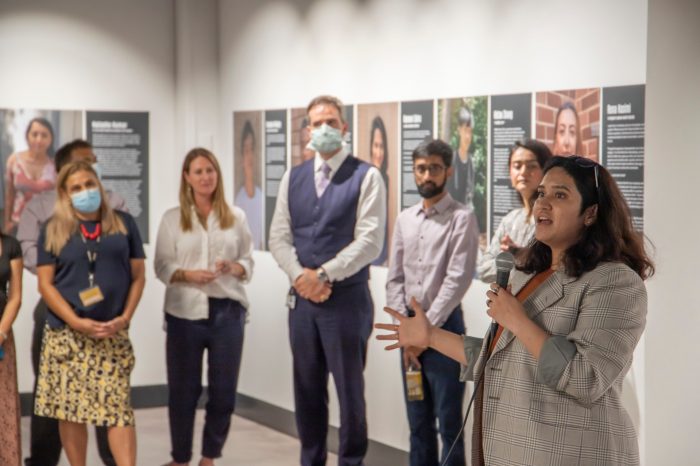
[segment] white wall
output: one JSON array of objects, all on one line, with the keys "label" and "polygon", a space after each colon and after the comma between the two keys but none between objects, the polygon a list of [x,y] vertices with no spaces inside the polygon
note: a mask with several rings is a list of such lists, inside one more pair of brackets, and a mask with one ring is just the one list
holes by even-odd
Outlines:
[{"label": "white wall", "polygon": [[[174,13],[172,0],[156,0],[145,2],[130,0],[120,2],[68,0],[57,2],[50,0],[3,0],[0,5],[0,108],[26,108],[146,111],[150,112],[150,214],[151,238],[154,238],[162,212],[176,202],[178,168],[182,155],[174,155],[175,74]],[[149,259],[145,294],[133,323],[131,333],[137,353],[137,363],[132,380],[134,385],[161,384],[165,381],[164,356],[164,336],[161,330],[163,288],[155,279]],[[33,308],[38,299],[35,277],[27,273],[25,278],[22,308],[14,329],[17,343],[20,392],[30,392],[34,383],[30,360],[30,341]],[[147,257],[152,258],[154,249],[152,244],[146,247]]]},{"label": "white wall", "polygon": [[[348,103],[360,103],[520,92],[645,83],[646,71],[646,1],[504,1],[336,0],[256,1],[237,0],[219,3],[221,118],[228,125],[223,129],[224,154],[232,154],[232,111],[304,106],[315,94],[334,93]],[[243,393],[292,410],[291,368],[284,303],[287,280],[267,253],[257,254],[257,272],[249,288],[251,296],[251,321],[247,329],[240,388]],[[381,343],[371,341],[366,375],[370,438],[406,450],[408,435],[397,354],[383,352]],[[474,282],[465,299],[465,313],[469,334],[483,335],[488,324],[483,305],[486,285]],[[371,284],[377,321],[383,319],[385,269],[373,268]],[[638,351],[635,367],[627,382],[632,406],[642,399],[643,351]],[[333,404],[331,414],[333,425],[338,425],[338,410]]]},{"label": "white wall", "polygon": [[187,151],[196,146],[203,146],[218,154],[220,141],[218,137],[221,126],[218,116],[219,110],[218,25],[217,21],[218,5],[217,0],[175,0],[175,33],[176,73],[175,79],[176,93],[176,128],[175,137],[176,153],[185,155]]},{"label": "white wall", "polygon": [[647,118],[645,224],[657,251],[657,275],[649,281],[649,311],[646,335],[646,430],[648,464],[687,465],[700,463],[698,456],[698,434],[700,430],[700,374],[698,360],[700,349],[698,334],[700,327],[700,307],[696,293],[699,281],[700,251],[697,246],[697,233],[700,229],[700,219],[697,214],[697,177],[700,172],[700,147],[696,136],[700,125],[700,61],[698,51],[700,44],[700,3],[693,0],[649,0],[649,9],[646,114]]}]

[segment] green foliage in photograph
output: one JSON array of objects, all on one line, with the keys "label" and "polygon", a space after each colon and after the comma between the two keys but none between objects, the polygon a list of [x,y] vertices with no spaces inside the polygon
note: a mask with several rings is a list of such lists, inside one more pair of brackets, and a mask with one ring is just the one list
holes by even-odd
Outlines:
[{"label": "green foliage in photograph", "polygon": [[[479,97],[468,97],[446,100],[439,100],[438,105],[438,128],[442,128],[439,132],[453,148],[458,149],[460,138],[458,130],[459,109],[466,106],[472,114],[472,141],[469,151],[471,155],[475,172],[475,185],[473,199],[475,213],[482,233],[486,232],[487,220],[487,121],[488,105],[486,96]],[[445,128],[442,120],[447,113],[449,120],[449,127]]]}]

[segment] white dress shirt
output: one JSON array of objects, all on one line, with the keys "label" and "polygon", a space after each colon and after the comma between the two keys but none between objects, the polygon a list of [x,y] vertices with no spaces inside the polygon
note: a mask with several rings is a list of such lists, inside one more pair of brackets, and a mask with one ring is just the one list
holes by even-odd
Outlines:
[{"label": "white dress shirt", "polygon": [[[361,185],[356,215],[356,221],[354,231],[354,240],[344,248],[333,258],[322,265],[328,276],[330,281],[339,281],[355,274],[379,256],[384,242],[386,215],[386,190],[380,173],[373,165],[368,171]],[[289,170],[281,178],[276,206],[270,229],[269,240],[270,251],[279,265],[287,274],[292,284],[303,272],[303,268],[299,261],[294,245],[288,201],[289,181]],[[342,149],[326,162],[331,168],[329,176],[331,181],[347,156],[351,156],[347,150],[347,146],[343,145]],[[324,160],[317,151],[314,160],[314,173],[320,171]]]},{"label": "white dress shirt", "polygon": [[[157,235],[155,258],[155,271],[158,279],[167,285],[164,311],[176,317],[192,320],[204,319],[208,318],[209,312],[208,298],[228,298],[238,301],[247,309],[249,304],[248,298],[242,285],[249,280],[253,272],[252,245],[252,237],[244,211],[237,207],[231,207],[235,219],[233,227],[223,230],[214,212],[209,213],[206,231],[198,220],[195,212],[192,213],[192,230],[184,233],[180,226],[180,208],[176,207],[166,211],[162,218]],[[171,283],[172,274],[179,269],[187,270],[198,269],[213,270],[217,260],[228,260],[238,262],[244,268],[246,273],[243,281],[228,273],[221,275],[211,282],[203,285],[181,282]]]}]

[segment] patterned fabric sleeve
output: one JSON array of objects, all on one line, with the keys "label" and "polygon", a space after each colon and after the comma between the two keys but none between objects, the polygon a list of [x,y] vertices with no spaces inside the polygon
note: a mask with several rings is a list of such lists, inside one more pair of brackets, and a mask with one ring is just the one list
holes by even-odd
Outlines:
[{"label": "patterned fabric sleeve", "polygon": [[[570,395],[585,406],[590,406],[608,391],[613,384],[630,366],[634,350],[643,332],[646,323],[647,297],[643,280],[626,265],[610,263],[596,269],[596,275],[582,299],[576,326],[566,339],[575,346],[575,353],[570,353],[571,346],[553,344],[545,345],[538,363],[538,381]],[[559,360],[562,369],[558,378],[554,376],[552,367],[546,366],[554,360]]]},{"label": "patterned fabric sleeve", "polygon": [[474,369],[483,344],[483,338],[473,337],[465,335],[463,337],[464,349],[466,358],[468,365],[461,365],[460,381],[474,381]]}]

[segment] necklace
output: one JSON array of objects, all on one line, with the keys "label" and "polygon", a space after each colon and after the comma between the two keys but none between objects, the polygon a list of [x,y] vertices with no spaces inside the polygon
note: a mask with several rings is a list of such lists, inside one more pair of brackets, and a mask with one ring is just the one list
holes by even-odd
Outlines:
[{"label": "necklace", "polygon": [[82,232],[83,237],[89,240],[94,240],[98,238],[100,236],[101,232],[101,225],[102,224],[98,223],[97,224],[94,231],[92,232],[88,232],[88,231],[84,224],[80,224],[81,234]]}]

